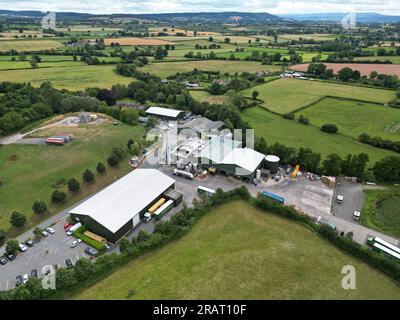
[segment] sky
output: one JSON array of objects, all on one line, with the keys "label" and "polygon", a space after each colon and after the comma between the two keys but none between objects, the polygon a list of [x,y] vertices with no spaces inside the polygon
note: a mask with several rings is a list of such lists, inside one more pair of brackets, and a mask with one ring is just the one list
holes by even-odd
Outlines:
[{"label": "sky", "polygon": [[231,11],[254,12],[266,12],[274,14],[308,13],[351,12],[371,12],[394,15],[396,14],[400,15],[400,0],[96,0],[92,1],[76,0],[66,0],[62,1],[50,0],[0,0],[0,9],[7,10],[61,11],[84,12],[100,14],[119,13],[154,13],[177,12],[210,12]]}]

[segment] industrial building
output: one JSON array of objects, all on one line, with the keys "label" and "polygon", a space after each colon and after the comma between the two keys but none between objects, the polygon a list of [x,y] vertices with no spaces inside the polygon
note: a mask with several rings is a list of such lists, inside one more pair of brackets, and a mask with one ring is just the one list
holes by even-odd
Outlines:
[{"label": "industrial building", "polygon": [[88,230],[102,237],[106,238],[109,242],[115,243],[139,224],[141,219],[149,209],[162,198],[173,200],[175,206],[181,202],[182,198],[178,192],[174,191],[175,187],[175,180],[155,169],[136,169],[89,199],[76,207],[69,212],[73,221],[82,223]]},{"label": "industrial building", "polygon": [[151,107],[145,111],[148,116],[153,116],[159,118],[167,120],[176,120],[180,119],[184,117],[185,112],[181,110],[177,110],[173,109],[158,107]]},{"label": "industrial building", "polygon": [[221,130],[224,126],[224,122],[220,121],[213,121],[207,118],[203,117],[198,117],[191,120],[178,128],[179,133],[180,131],[187,129],[192,130],[197,133],[198,137],[201,137],[201,135],[205,135],[209,137],[209,138],[214,137],[219,135],[219,130]]}]

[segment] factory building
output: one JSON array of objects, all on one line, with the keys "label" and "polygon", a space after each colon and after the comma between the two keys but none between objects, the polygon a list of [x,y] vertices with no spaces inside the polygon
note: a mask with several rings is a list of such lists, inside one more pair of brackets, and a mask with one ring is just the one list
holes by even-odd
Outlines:
[{"label": "factory building", "polygon": [[112,243],[116,242],[138,225],[149,208],[162,198],[173,200],[175,205],[178,205],[182,200],[177,192],[173,192],[175,188],[175,180],[155,169],[137,169],[122,178],[71,210],[69,213],[73,221],[82,223],[88,230],[100,236],[105,238]]},{"label": "factory building", "polygon": [[177,110],[173,109],[158,107],[151,107],[145,111],[148,116],[153,116],[161,119],[170,120],[177,120],[183,118],[185,113],[181,110]]}]

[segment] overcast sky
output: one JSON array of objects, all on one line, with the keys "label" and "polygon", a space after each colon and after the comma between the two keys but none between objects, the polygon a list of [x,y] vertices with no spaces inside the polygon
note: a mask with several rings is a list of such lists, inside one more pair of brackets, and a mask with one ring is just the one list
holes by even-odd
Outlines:
[{"label": "overcast sky", "polygon": [[28,10],[51,11],[65,11],[99,13],[147,13],[180,12],[242,11],[251,12],[268,12],[273,14],[286,13],[313,13],[336,12],[373,12],[387,14],[400,14],[400,0],[291,0],[184,0],[94,0],[90,1],[74,0],[57,1],[53,0],[0,0],[0,9],[9,10]]}]

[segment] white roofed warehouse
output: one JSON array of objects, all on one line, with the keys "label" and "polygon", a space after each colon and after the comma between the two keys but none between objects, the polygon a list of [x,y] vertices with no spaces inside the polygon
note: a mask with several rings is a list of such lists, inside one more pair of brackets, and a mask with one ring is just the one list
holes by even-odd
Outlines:
[{"label": "white roofed warehouse", "polygon": [[158,107],[151,107],[145,111],[148,116],[152,116],[168,120],[176,120],[181,118],[184,117],[185,112],[181,110],[177,110],[173,109]]},{"label": "white roofed warehouse", "polygon": [[73,221],[80,222],[90,231],[105,238],[110,242],[115,243],[139,224],[141,219],[150,207],[163,198],[164,193],[175,188],[175,180],[155,169],[137,169],[96,194],[70,211],[69,213]]}]

